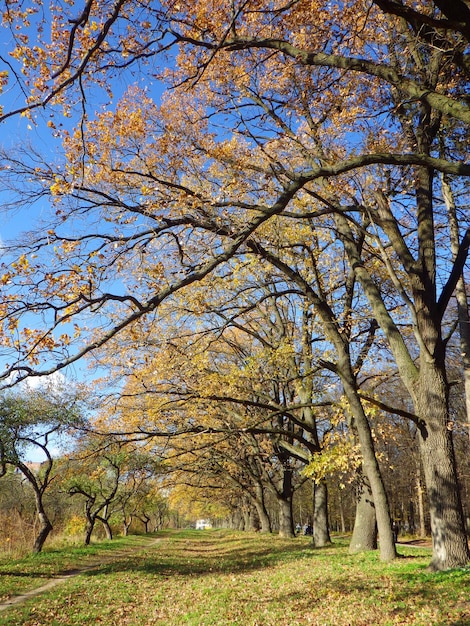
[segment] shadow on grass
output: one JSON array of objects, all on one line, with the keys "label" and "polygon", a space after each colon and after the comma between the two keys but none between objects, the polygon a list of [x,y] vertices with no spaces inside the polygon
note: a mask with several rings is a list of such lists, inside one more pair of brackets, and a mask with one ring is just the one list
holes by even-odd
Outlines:
[{"label": "shadow on grass", "polygon": [[[133,570],[167,578],[206,576],[222,573],[248,573],[280,564],[312,558],[312,565],[322,572],[322,562],[339,559],[338,563],[345,565],[344,576],[339,575],[337,570],[328,574],[324,572],[316,578],[312,569],[312,580],[306,579],[302,593],[294,592],[285,596],[286,602],[305,603],[304,609],[308,610],[313,598],[337,597],[350,598],[352,603],[358,597],[367,598],[370,603],[389,603],[391,615],[406,615],[412,606],[413,610],[438,604],[443,611],[447,602],[459,605],[461,601],[461,594],[470,597],[470,570],[452,570],[448,572],[433,573],[426,571],[426,565],[418,563],[428,556],[422,549],[418,554],[400,554],[400,561],[404,561],[405,570],[393,569],[374,563],[375,574],[369,577],[368,572],[369,555],[364,555],[362,567],[357,556],[344,554],[348,541],[338,541],[325,548],[317,548],[298,539],[284,541],[277,539],[270,545],[268,541],[261,541],[259,535],[252,537],[211,533],[206,535],[198,531],[168,534],[170,541],[164,541],[161,550],[157,549],[143,556],[133,555],[128,559],[106,565],[98,570],[88,572],[87,576]],[[449,626],[468,626],[470,622],[468,618],[449,623]],[[353,567],[347,567],[348,561]]]},{"label": "shadow on grass", "polygon": [[35,572],[37,571],[25,572],[1,570],[0,573],[0,580],[8,576],[15,578],[30,578],[49,579],[55,575],[45,572]]},{"label": "shadow on grass", "polygon": [[[161,551],[158,547],[150,553],[131,555],[103,565],[97,569],[84,573],[88,576],[94,576],[121,571],[139,571],[154,575],[171,576],[202,576],[217,573],[238,573],[254,571],[285,562],[289,562],[304,558],[316,551],[314,547],[291,539],[282,544],[261,545],[256,536],[251,542],[245,533],[242,537],[223,536],[214,532],[202,535],[208,531],[185,531],[181,533],[162,533],[162,537],[171,536],[171,542],[163,544]],[[334,543],[329,549],[335,549]]]}]

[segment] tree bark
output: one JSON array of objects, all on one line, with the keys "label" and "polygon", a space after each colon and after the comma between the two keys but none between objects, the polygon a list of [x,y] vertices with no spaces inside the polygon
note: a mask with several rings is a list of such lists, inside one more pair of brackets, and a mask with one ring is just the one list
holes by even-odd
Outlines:
[{"label": "tree bark", "polygon": [[373,497],[373,501],[375,508],[375,513],[380,539],[380,559],[385,562],[395,559],[397,555],[391,525],[388,500],[375,452],[375,448],[368,420],[357,392],[355,385],[350,385],[346,379],[342,377],[343,384],[354,419],[354,426],[360,443],[363,462],[363,470],[368,479]]},{"label": "tree bark", "polygon": [[419,467],[417,471],[416,482],[417,497],[418,503],[419,527],[419,531],[420,537],[426,537],[426,528],[424,506],[424,500],[423,496],[424,490],[421,477],[421,468]]},{"label": "tree bark", "polygon": [[38,512],[38,516],[40,523],[40,528],[33,545],[32,553],[37,553],[41,552],[44,544],[53,527],[50,521],[43,510]]},{"label": "tree bark", "polygon": [[272,531],[270,518],[265,505],[264,496],[264,492],[262,484],[255,484],[255,496],[254,503],[257,510],[258,515],[260,523],[260,532],[265,533],[269,533]]},{"label": "tree bark", "polygon": [[324,479],[313,483],[313,498],[314,502],[313,513],[313,544],[317,547],[323,547],[331,543],[331,540],[329,531],[328,508],[328,492],[326,480]]},{"label": "tree bark", "polygon": [[94,528],[94,520],[90,519],[87,519],[87,521],[85,531],[85,538],[84,542],[85,546],[89,545],[91,540],[91,536]]},{"label": "tree bark", "polygon": [[291,497],[286,498],[278,496],[279,514],[279,536],[281,537],[290,538],[295,536],[294,524],[293,522],[292,499]]},{"label": "tree bark", "polygon": [[106,518],[98,517],[99,520],[102,524],[104,528],[106,537],[108,540],[112,540],[113,538],[112,530],[110,525],[107,519]]},{"label": "tree bark", "polygon": [[429,504],[433,545],[433,555],[429,568],[433,570],[444,570],[463,566],[467,564],[470,556],[465,529],[463,512],[456,470],[452,431],[452,424],[449,419],[447,389],[447,383],[441,370],[434,364],[424,358],[420,368],[419,380],[415,386],[414,399],[417,413],[427,417],[419,423],[419,434],[420,450]]},{"label": "tree bark", "polygon": [[35,505],[40,527],[32,548],[33,553],[37,553],[41,552],[45,542],[53,527],[45,511],[43,501],[43,492],[35,480],[29,481],[34,491]]},{"label": "tree bark", "polygon": [[346,531],[346,523],[345,519],[343,501],[341,491],[340,491],[338,499],[338,503],[340,515],[341,531],[344,534]]},{"label": "tree bark", "polygon": [[367,477],[362,474],[362,472],[358,472],[359,478],[356,489],[357,495],[357,499],[355,520],[353,532],[349,548],[349,553],[352,554],[360,552],[376,550],[378,545],[377,540],[377,525],[374,504],[370,487]]}]

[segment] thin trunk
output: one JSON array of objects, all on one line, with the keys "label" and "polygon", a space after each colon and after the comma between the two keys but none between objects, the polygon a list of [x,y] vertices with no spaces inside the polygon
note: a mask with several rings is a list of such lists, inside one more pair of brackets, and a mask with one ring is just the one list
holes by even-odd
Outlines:
[{"label": "thin trunk", "polygon": [[344,513],[344,509],[342,495],[340,490],[339,495],[339,510],[340,514],[341,532],[344,534],[346,531],[346,526]]},{"label": "thin trunk", "polygon": [[91,519],[87,519],[87,521],[85,531],[85,538],[84,543],[87,547],[90,543],[91,539],[91,537],[94,527],[94,519],[90,518]]},{"label": "thin trunk", "polygon": [[375,508],[375,513],[380,541],[380,560],[385,561],[393,560],[397,555],[391,524],[388,500],[376,455],[370,427],[355,386],[349,385],[343,378],[343,383],[354,420],[354,424],[360,444],[363,461],[363,470],[369,482]]},{"label": "thin trunk", "polygon": [[123,534],[126,538],[129,534],[129,531],[131,523],[132,520],[131,519],[128,523],[125,519],[123,522]]},{"label": "thin trunk", "polygon": [[[42,499],[42,494],[39,489],[34,488],[36,509],[39,522],[39,529],[32,548],[33,553],[37,553],[41,552],[45,542],[53,527],[45,511]],[[33,489],[35,486],[33,483]]]},{"label": "thin trunk", "polygon": [[[466,287],[463,272],[456,285],[455,294],[457,305],[458,322],[459,324],[461,363],[464,371],[464,387],[467,424],[469,437],[470,437],[470,318]],[[443,194],[447,209],[449,219],[451,246],[452,254],[454,261],[457,257],[459,250],[460,243],[459,238],[459,230],[456,207],[450,183],[446,175],[442,175],[442,184]]]},{"label": "thin trunk", "polygon": [[40,524],[40,528],[33,545],[32,553],[37,553],[41,552],[45,542],[53,527],[45,513],[43,512],[37,514]]},{"label": "thin trunk", "polygon": [[255,496],[254,503],[256,508],[260,523],[260,532],[265,533],[271,533],[271,523],[269,515],[265,505],[264,490],[262,484],[255,484]]},{"label": "thin trunk", "polygon": [[323,547],[331,543],[330,533],[329,532],[328,509],[328,492],[326,480],[321,480],[313,483],[313,497],[314,501],[313,524],[313,544],[317,547]]},{"label": "thin trunk", "polygon": [[99,517],[98,519],[100,520],[104,528],[106,537],[109,541],[113,539],[113,535],[111,527],[107,519]]}]

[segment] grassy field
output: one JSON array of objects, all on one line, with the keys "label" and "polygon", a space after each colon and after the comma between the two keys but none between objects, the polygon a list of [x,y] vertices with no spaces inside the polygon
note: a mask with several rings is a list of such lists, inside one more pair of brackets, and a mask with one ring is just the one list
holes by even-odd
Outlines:
[{"label": "grassy field", "polygon": [[82,572],[61,582],[46,592],[0,612],[0,626],[102,625],[107,626],[167,626],[190,625],[291,626],[304,625],[365,626],[398,624],[464,626],[470,625],[470,569],[455,570],[447,573],[431,574],[425,570],[431,556],[429,550],[399,547],[403,557],[390,564],[381,564],[376,553],[348,556],[346,541],[337,538],[332,547],[314,550],[306,537],[284,540],[277,537],[222,531],[167,531],[151,537],[131,537],[94,545],[86,550],[82,548],[49,551],[20,560],[0,563],[0,602],[37,587],[61,572],[82,568]]}]

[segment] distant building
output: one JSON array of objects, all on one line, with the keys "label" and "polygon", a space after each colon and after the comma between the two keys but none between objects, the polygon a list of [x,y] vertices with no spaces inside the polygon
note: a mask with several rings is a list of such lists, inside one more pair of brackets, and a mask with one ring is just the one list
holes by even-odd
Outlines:
[{"label": "distant building", "polygon": [[[40,470],[43,463],[41,462],[26,462],[24,463],[32,473],[37,474],[38,474]],[[22,474],[21,470],[17,467],[16,466],[14,470],[15,474]]]},{"label": "distant building", "polygon": [[196,530],[201,530],[210,529],[212,528],[212,524],[210,520],[204,519],[200,519],[196,521]]}]

